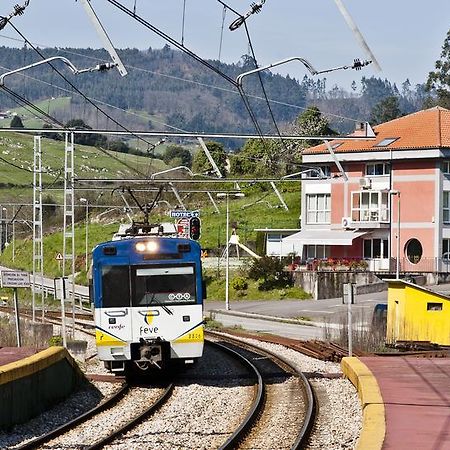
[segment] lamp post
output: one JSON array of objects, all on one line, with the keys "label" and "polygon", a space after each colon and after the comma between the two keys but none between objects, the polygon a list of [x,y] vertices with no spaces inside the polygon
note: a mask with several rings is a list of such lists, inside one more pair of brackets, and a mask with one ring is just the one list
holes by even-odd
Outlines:
[{"label": "lamp post", "polygon": [[89,268],[88,261],[88,238],[89,218],[89,200],[85,198],[80,198],[80,203],[85,203],[86,207],[85,212],[86,229],[85,234],[85,267],[86,273],[88,270],[88,266]]},{"label": "lamp post", "polygon": [[[396,252],[396,277],[397,281],[399,279],[400,271],[400,224],[401,226],[400,217],[400,191],[396,190],[392,190],[390,191],[389,191],[391,196],[397,196],[397,232],[396,237],[397,241]],[[392,208],[392,202],[391,204],[391,210]]]},{"label": "lamp post", "polygon": [[226,282],[225,289],[225,309],[228,310],[230,309],[229,304],[229,196],[236,198],[240,197],[244,197],[246,195],[243,193],[218,193],[217,196],[219,198],[226,198],[226,277],[225,284]]}]

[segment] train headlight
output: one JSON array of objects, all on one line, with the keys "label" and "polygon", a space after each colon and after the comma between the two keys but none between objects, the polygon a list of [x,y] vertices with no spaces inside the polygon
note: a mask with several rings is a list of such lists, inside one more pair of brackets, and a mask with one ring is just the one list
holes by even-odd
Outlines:
[{"label": "train headlight", "polygon": [[149,241],[141,241],[136,243],[135,248],[137,252],[142,253],[153,253],[157,251],[158,249],[158,244],[155,240],[151,240]]},{"label": "train headlight", "polygon": [[158,246],[157,242],[153,241],[148,241],[146,244],[146,250],[149,252],[156,252],[158,248]]},{"label": "train headlight", "polygon": [[144,252],[146,249],[146,244],[143,242],[139,242],[135,245],[136,251],[140,252]]}]

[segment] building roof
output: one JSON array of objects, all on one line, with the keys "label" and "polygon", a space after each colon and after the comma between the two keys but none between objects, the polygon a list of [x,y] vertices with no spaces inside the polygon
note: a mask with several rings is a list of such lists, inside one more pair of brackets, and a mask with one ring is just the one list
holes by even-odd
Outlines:
[{"label": "building roof", "polygon": [[[357,152],[373,152],[391,150],[401,150],[439,148],[450,148],[450,110],[440,107],[436,107],[410,114],[379,125],[373,128],[376,136],[376,140],[354,140],[344,141],[334,140],[330,142],[332,146],[335,145],[334,150],[335,153]],[[328,153],[327,147],[323,144],[304,150],[303,154],[313,154]],[[355,132],[354,135],[360,134],[362,132]]]}]

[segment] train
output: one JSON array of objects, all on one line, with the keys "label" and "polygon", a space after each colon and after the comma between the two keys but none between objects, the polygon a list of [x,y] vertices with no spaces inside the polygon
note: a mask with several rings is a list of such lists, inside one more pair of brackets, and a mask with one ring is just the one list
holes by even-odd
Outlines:
[{"label": "train", "polygon": [[92,252],[91,285],[91,299],[93,303],[98,357],[110,372],[118,374],[136,370],[145,372],[154,369],[163,369],[178,364],[187,365],[195,363],[202,355],[204,344],[203,302],[206,295],[202,274],[201,248],[198,242],[187,238],[161,235],[161,226],[155,234],[120,234],[109,241],[97,245]]}]

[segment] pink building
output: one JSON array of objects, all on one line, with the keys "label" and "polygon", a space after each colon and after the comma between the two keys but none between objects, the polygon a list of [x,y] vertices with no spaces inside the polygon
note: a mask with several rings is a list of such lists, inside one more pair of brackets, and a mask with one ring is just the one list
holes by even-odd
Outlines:
[{"label": "pink building", "polygon": [[395,272],[398,257],[401,272],[447,272],[450,267],[450,110],[436,107],[393,120],[375,127],[376,140],[340,141],[330,141],[331,145],[347,176],[347,180],[339,171],[330,153],[324,144],[307,149],[303,155],[303,164],[320,168],[328,178],[302,180],[301,231],[283,239],[283,254],[294,252],[305,260],[324,258],[337,258],[366,261],[370,270]]}]

